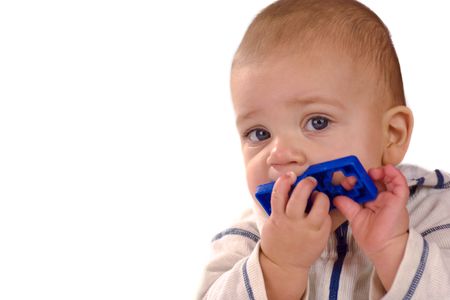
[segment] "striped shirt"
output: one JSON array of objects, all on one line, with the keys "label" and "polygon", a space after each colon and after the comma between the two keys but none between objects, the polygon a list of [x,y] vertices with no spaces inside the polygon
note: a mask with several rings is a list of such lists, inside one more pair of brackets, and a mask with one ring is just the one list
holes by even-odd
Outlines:
[{"label": "striped shirt", "polygon": [[[341,225],[330,238],[326,247],[319,258],[310,269],[307,288],[302,299],[450,299],[450,175],[438,170],[432,172],[410,165],[398,166],[408,180],[410,196],[407,206],[410,217],[409,236],[404,256],[390,290],[385,291],[371,263],[358,246],[353,238],[351,228],[347,222]],[[263,300],[267,299],[262,271],[259,262],[260,238],[260,221],[253,210],[248,210],[236,224],[215,236],[212,242],[212,257],[206,266],[197,299],[252,299]]]}]

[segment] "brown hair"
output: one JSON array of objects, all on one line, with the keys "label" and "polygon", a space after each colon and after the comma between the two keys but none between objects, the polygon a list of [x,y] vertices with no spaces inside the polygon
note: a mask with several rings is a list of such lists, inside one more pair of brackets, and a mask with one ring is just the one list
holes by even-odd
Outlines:
[{"label": "brown hair", "polygon": [[248,28],[234,57],[232,68],[251,63],[259,62],[276,51],[287,50],[296,54],[305,49],[310,49],[325,43],[332,45],[344,53],[350,56],[360,63],[364,63],[372,67],[378,74],[379,82],[383,89],[383,95],[388,97],[392,105],[405,105],[405,98],[399,61],[388,30],[380,18],[371,10],[359,2],[352,0],[279,0],[267,7],[258,14]]}]

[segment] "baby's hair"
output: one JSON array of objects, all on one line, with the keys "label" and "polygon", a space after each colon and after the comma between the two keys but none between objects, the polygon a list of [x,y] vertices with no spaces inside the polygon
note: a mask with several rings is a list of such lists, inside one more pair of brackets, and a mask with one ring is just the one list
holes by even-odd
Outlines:
[{"label": "baby's hair", "polygon": [[260,12],[249,26],[237,51],[234,58],[232,68],[254,63],[259,63],[273,54],[291,54],[302,55],[302,51],[313,50],[315,46],[326,45],[332,46],[335,50],[349,56],[357,62],[365,64],[368,71],[375,71],[378,77],[383,97],[388,97],[390,105],[406,105],[401,72],[397,55],[391,39],[389,31],[380,18],[372,11],[364,5],[354,0],[279,0],[270,5]]}]

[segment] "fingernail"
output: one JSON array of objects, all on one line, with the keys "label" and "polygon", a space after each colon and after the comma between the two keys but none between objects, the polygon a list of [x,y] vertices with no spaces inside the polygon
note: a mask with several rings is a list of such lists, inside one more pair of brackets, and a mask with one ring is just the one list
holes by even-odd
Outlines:
[{"label": "fingernail", "polygon": [[312,177],[313,176],[309,176],[306,178],[310,180],[314,183],[317,184],[317,182],[316,178]]},{"label": "fingernail", "polygon": [[286,176],[291,180],[289,181],[293,183],[294,181],[295,183],[296,177],[296,176],[294,172],[292,171],[290,171],[286,173]]}]

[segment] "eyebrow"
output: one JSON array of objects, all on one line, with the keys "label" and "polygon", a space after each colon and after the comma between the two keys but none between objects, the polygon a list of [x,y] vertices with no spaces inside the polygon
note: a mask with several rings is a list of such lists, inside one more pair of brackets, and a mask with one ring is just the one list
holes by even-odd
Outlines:
[{"label": "eyebrow", "polygon": [[341,108],[344,106],[338,99],[334,98],[319,96],[309,96],[311,97],[301,98],[296,98],[286,101],[291,105],[295,105],[299,104],[304,105],[308,105],[317,103],[322,104],[339,107]]},{"label": "eyebrow", "polygon": [[244,120],[249,119],[254,115],[258,113],[262,109],[255,109],[257,110],[252,110],[241,115],[238,115],[236,119],[236,125],[238,125]]},{"label": "eyebrow", "polygon": [[[324,104],[330,106],[334,106],[339,108],[343,108],[344,106],[341,102],[334,98],[330,98],[319,96],[310,96],[312,97],[300,98],[295,98],[287,101],[288,105],[296,106],[299,105],[305,106],[317,103]],[[245,113],[237,116],[236,123],[237,124],[241,123],[243,120],[248,119],[263,109],[259,108],[258,109],[252,110]]]}]

